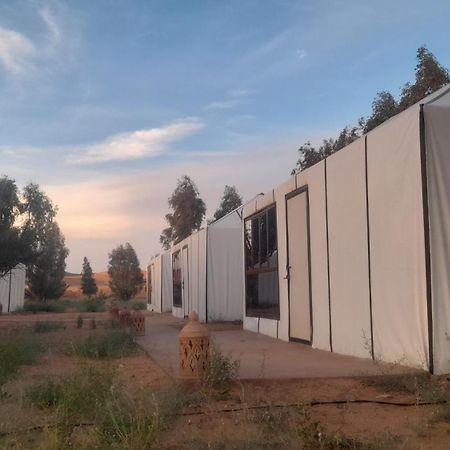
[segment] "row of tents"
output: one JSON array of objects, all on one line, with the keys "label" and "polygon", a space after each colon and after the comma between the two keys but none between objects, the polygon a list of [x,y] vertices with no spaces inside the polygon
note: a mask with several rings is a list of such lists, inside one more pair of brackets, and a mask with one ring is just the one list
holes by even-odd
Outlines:
[{"label": "row of tents", "polygon": [[227,321],[242,320],[245,329],[288,341],[296,341],[327,351],[419,367],[435,373],[450,372],[450,87],[446,86],[373,130],[343,149],[310,168],[292,176],[281,185],[257,197],[218,221],[195,233],[148,263],[148,308],[160,312],[171,311],[176,317],[184,317],[196,309],[202,321]]}]

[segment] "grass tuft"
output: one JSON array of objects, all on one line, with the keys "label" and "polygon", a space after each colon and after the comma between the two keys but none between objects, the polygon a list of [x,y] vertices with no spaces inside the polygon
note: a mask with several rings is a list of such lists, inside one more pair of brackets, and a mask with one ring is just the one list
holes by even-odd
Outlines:
[{"label": "grass tuft", "polygon": [[45,350],[44,346],[34,338],[31,334],[22,332],[16,332],[1,337],[0,342],[0,386],[16,376],[21,366],[35,364],[39,355]]},{"label": "grass tuft", "polygon": [[56,331],[62,329],[66,329],[66,327],[64,324],[57,322],[43,321],[39,321],[34,324],[33,331],[37,333],[42,333]]},{"label": "grass tuft", "polygon": [[136,352],[138,348],[133,336],[128,332],[124,330],[108,330],[104,334],[88,336],[84,342],[74,347],[74,352],[79,356],[98,359],[113,358],[119,358],[130,355]]}]

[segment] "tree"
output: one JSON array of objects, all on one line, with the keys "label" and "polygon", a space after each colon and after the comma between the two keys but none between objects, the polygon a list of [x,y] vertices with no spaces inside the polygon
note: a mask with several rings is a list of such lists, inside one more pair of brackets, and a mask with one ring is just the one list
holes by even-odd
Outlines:
[{"label": "tree", "polygon": [[323,141],[322,145],[318,148],[312,147],[309,141],[299,148],[299,158],[295,167],[291,174],[297,173],[313,165],[352,142],[363,134],[368,132],[392,117],[450,82],[450,76],[448,70],[441,65],[433,54],[425,47],[420,47],[417,51],[417,64],[415,70],[415,82],[404,84],[400,98],[398,102],[391,93],[384,91],[378,93],[372,103],[372,115],[366,119],[360,118],[357,126],[344,128],[336,140],[332,138]]},{"label": "tree", "polygon": [[60,298],[64,293],[68,286],[64,280],[66,265],[65,260],[70,251],[65,247],[65,239],[61,232],[57,223],[53,221],[43,224],[43,228],[39,230],[40,238],[40,250],[34,264],[28,267],[27,273],[28,281],[28,291],[31,296],[41,301]]},{"label": "tree", "polygon": [[392,94],[386,91],[378,92],[372,103],[372,115],[366,120],[364,128],[364,133],[366,133],[378,126],[387,120],[395,115],[400,111],[398,103]]},{"label": "tree", "polygon": [[164,249],[169,249],[171,245],[179,242],[189,236],[192,232],[200,229],[206,211],[206,207],[204,201],[199,196],[198,188],[189,176],[185,175],[177,180],[177,186],[168,201],[169,206],[173,212],[166,214],[165,218],[170,226],[163,230],[160,239]]},{"label": "tree", "polygon": [[417,64],[415,68],[415,81],[413,84],[407,82],[402,89],[400,104],[402,110],[403,110],[423,99],[426,96],[434,92],[450,82],[450,76],[448,70],[439,63],[433,53],[428,50],[424,45],[417,50]]},{"label": "tree", "polygon": [[55,219],[57,208],[37,184],[30,183],[24,189],[24,225],[26,229],[31,230],[34,240],[34,260],[27,268],[28,290],[31,296],[40,300],[57,299],[62,296],[67,287],[64,280],[66,265],[65,260],[70,252],[65,245],[65,239]]},{"label": "tree", "polygon": [[15,181],[5,176],[0,177],[0,246],[1,250],[0,255],[0,278],[4,277],[8,272],[21,263],[26,265],[32,262],[34,258],[34,249],[35,243],[34,234],[28,226],[22,225],[19,226],[15,224],[19,222],[26,205],[19,199],[19,192]]},{"label": "tree", "polygon": [[93,276],[93,272],[87,257],[84,257],[83,262],[82,268],[81,283],[81,289],[83,294],[88,296],[95,295],[98,290],[95,278]]},{"label": "tree", "polygon": [[235,186],[231,186],[225,185],[224,192],[222,196],[220,204],[218,208],[214,214],[214,220],[217,220],[229,213],[237,208],[242,205],[242,198],[239,194]]},{"label": "tree", "polygon": [[124,245],[120,245],[109,254],[108,274],[110,279],[109,285],[113,293],[121,300],[127,301],[134,297],[139,291],[142,288],[144,281],[138,258],[134,249],[128,242]]}]

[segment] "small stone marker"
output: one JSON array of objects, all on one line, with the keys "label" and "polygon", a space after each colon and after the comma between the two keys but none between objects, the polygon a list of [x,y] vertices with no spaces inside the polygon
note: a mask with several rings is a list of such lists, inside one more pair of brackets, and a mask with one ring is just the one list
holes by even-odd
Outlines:
[{"label": "small stone marker", "polygon": [[193,310],[189,315],[189,320],[185,327],[179,332],[179,373],[181,378],[188,379],[199,379],[206,370],[209,354],[209,333],[207,328],[198,322],[198,314]]}]

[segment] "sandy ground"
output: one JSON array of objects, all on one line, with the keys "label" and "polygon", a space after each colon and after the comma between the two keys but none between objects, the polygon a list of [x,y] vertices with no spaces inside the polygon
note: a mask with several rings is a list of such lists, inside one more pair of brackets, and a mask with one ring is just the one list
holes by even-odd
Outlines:
[{"label": "sandy ground", "polygon": [[[65,298],[76,298],[83,297],[81,290],[81,275],[66,275],[64,279],[69,286],[66,291],[64,295]],[[98,272],[93,274],[99,290],[99,291],[103,291],[106,295],[111,295],[111,290],[109,286],[109,277],[107,272]],[[137,296],[136,298],[145,298],[145,289],[143,289]]]},{"label": "sandy ground", "polygon": [[[392,402],[415,402],[415,395],[398,392],[387,392],[369,385],[359,378],[334,378],[329,379],[273,380],[256,380],[235,383],[229,392],[212,397],[206,402],[188,408],[171,429],[163,433],[156,449],[214,449],[300,448],[285,438],[295,430],[302,430],[302,409],[293,405],[307,405],[312,401],[344,400],[349,403],[329,405],[306,406],[311,423],[318,420],[328,433],[342,433],[357,439],[368,440],[382,446],[346,447],[346,448],[450,449],[450,421],[435,421],[438,405],[406,407],[366,403],[356,404],[351,402],[355,400],[380,400]],[[27,387],[46,377],[72,372],[80,362],[77,358],[67,355],[64,351],[68,343],[81,340],[90,334],[100,332],[86,327],[80,330],[76,328],[73,313],[33,315],[33,320],[44,319],[64,322],[66,329],[39,335],[50,343],[51,350],[43,358],[40,364],[23,368],[18,379],[8,384],[4,395],[0,400],[0,432],[18,430],[43,423],[46,419],[45,412],[29,405],[22,396]],[[115,360],[124,382],[131,386],[142,386],[151,391],[174,389],[180,382],[160,367],[145,352],[136,355]],[[30,322],[26,316],[10,316],[9,321],[2,317],[0,321],[0,333],[11,327],[30,327]],[[435,381],[450,392],[450,380],[441,376]],[[108,317],[106,313],[89,313],[99,323]],[[395,436],[392,441],[383,441],[385,434]]]}]

